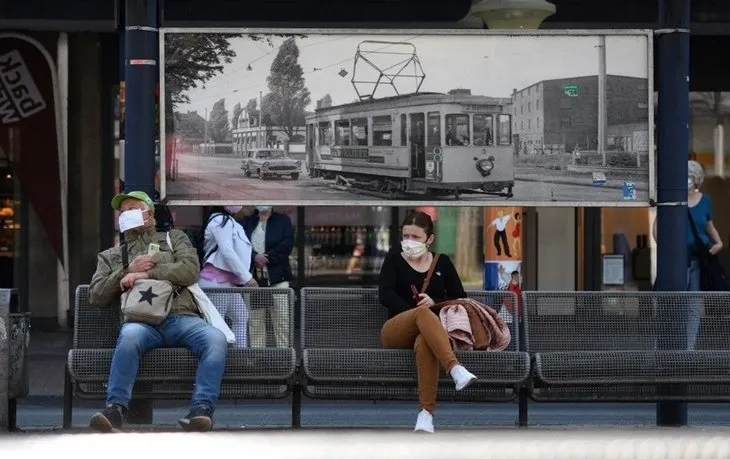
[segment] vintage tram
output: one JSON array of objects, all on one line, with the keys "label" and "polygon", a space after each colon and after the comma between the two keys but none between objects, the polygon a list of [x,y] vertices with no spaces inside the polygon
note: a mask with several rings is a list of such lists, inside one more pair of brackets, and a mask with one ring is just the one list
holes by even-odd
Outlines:
[{"label": "vintage tram", "polygon": [[511,197],[514,183],[514,150],[512,144],[511,99],[464,94],[415,93],[316,109],[306,120],[306,139],[307,159],[310,176],[336,181],[340,185],[368,189],[381,194],[394,197],[401,194],[440,195],[454,195],[458,198],[461,193],[488,193]]}]

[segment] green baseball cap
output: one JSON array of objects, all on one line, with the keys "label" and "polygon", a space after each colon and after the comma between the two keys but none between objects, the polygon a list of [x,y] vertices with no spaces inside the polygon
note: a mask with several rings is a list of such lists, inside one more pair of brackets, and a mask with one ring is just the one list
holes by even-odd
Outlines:
[{"label": "green baseball cap", "polygon": [[139,191],[130,191],[132,192],[118,194],[112,199],[111,203],[112,209],[119,210],[121,205],[124,200],[129,199],[134,199],[142,202],[146,204],[151,208],[154,208],[154,204],[152,200],[145,192]]}]

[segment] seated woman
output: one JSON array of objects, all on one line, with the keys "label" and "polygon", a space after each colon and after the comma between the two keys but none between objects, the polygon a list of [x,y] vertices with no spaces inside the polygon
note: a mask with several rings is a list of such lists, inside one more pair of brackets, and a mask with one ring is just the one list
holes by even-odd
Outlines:
[{"label": "seated woman", "polygon": [[432,218],[423,212],[412,212],[406,218],[402,227],[401,251],[392,251],[385,259],[380,273],[379,290],[380,303],[388,309],[389,317],[381,331],[381,339],[384,346],[390,348],[414,350],[417,370],[419,400],[421,408],[414,431],[433,432],[433,419],[439,379],[439,363],[449,372],[455,383],[456,390],[464,389],[477,379],[459,363],[453,351],[448,335],[436,313],[430,309],[435,303],[449,299],[457,299],[467,297],[458,274],[450,259],[444,255],[439,256],[426,291],[415,296],[414,287],[420,292],[435,256],[428,250],[434,239]]}]

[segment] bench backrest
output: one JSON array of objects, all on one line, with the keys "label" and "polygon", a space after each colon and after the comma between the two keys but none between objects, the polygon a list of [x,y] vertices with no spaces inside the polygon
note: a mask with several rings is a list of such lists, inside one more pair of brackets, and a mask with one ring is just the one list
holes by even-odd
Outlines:
[{"label": "bench backrest", "polygon": [[[121,324],[118,302],[105,307],[91,306],[89,299],[89,285],[81,285],[76,288],[75,301],[74,334],[73,346],[77,349],[90,348],[114,348]],[[243,296],[249,306],[260,307],[267,307],[273,305],[275,301],[288,303],[289,329],[289,343],[293,343],[294,328],[293,324],[295,295],[292,289],[254,288],[207,288],[203,289],[220,310],[222,306],[229,304]]]},{"label": "bench backrest", "polygon": [[[594,350],[654,350],[656,342],[669,334],[683,340],[687,330],[682,328],[682,323],[687,316],[689,307],[699,307],[701,311],[710,307],[724,307],[730,315],[730,294],[718,292],[622,292],[614,291],[592,292],[565,292],[523,292],[526,315],[525,339],[528,351],[535,352]],[[697,350],[730,349],[730,322],[726,313],[725,317],[709,316],[702,318],[696,346]]]},{"label": "bench backrest", "polygon": [[[379,303],[378,288],[302,288],[301,293],[301,344],[303,349],[312,348],[382,348],[380,340],[380,329],[387,319],[387,310]],[[513,293],[501,291],[497,292],[469,291],[468,296],[499,311],[507,297],[516,303],[516,297]],[[517,350],[517,339],[514,335],[508,349]]]}]

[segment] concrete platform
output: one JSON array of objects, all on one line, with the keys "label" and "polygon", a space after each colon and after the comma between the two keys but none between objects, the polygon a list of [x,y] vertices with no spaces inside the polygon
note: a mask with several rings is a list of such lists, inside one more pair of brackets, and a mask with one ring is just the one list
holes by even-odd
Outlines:
[{"label": "concrete platform", "polygon": [[203,434],[152,431],[131,433],[105,434],[74,433],[12,434],[0,438],[0,449],[5,457],[48,457],[59,454],[76,458],[95,458],[101,455],[106,458],[148,457],[158,452],[168,457],[240,457],[265,457],[269,459],[391,459],[501,459],[522,458],[526,459],[661,458],[667,457],[701,459],[730,457],[730,430],[726,429],[653,429],[527,429],[523,430],[507,429],[441,430],[434,434],[418,434],[408,431],[355,429],[219,431]]}]

